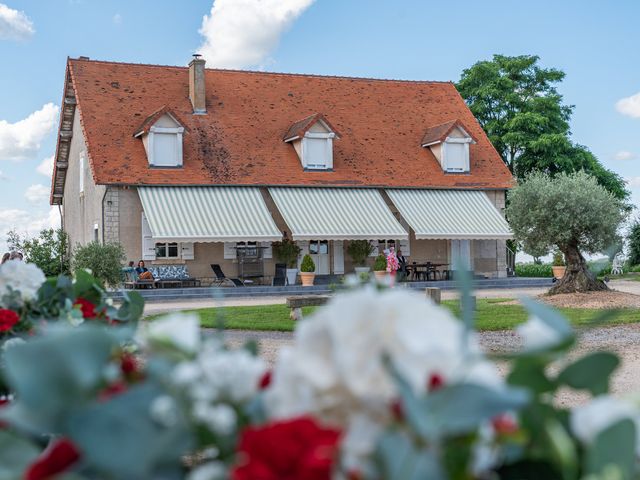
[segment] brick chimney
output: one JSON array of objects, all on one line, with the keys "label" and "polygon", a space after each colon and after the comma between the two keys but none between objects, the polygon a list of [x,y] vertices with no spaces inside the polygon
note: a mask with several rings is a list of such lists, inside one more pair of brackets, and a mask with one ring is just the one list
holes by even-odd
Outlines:
[{"label": "brick chimney", "polygon": [[201,58],[201,55],[195,54],[193,59],[189,64],[189,97],[193,106],[193,114],[206,114],[205,81],[205,60]]}]

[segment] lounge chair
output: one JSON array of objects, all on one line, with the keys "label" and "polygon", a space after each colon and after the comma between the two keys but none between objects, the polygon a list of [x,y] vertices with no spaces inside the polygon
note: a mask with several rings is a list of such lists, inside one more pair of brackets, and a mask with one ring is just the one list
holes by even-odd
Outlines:
[{"label": "lounge chair", "polygon": [[222,286],[226,284],[232,286],[237,287],[241,287],[245,286],[244,282],[237,278],[231,278],[226,276],[222,270],[219,264],[210,264],[211,267],[215,275],[215,277],[213,285],[218,286]]},{"label": "lounge chair", "polygon": [[272,286],[286,286],[286,264],[282,263],[277,263],[275,266],[275,275],[272,280]]}]

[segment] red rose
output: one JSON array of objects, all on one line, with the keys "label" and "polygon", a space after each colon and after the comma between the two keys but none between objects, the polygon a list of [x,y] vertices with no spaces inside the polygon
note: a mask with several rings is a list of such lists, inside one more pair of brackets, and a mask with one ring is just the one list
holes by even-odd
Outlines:
[{"label": "red rose", "polygon": [[125,353],[121,356],[120,363],[120,368],[123,375],[128,376],[132,375],[136,373],[138,369],[138,363],[136,359],[132,354]]},{"label": "red rose", "polygon": [[239,464],[233,469],[231,476],[232,480],[329,480],[337,453],[340,431],[322,428],[310,417],[302,417],[293,420],[277,422],[254,428],[247,428],[242,432],[238,449]]},{"label": "red rose", "polygon": [[515,433],[518,429],[518,425],[515,419],[512,415],[506,413],[497,416],[492,419],[492,425],[496,433],[503,435],[509,435]]},{"label": "red rose", "polygon": [[259,382],[259,388],[262,390],[266,389],[271,383],[272,379],[272,372],[269,370],[264,373]]},{"label": "red rose", "polygon": [[18,323],[20,319],[19,315],[15,312],[11,310],[5,309],[0,309],[0,332],[6,332],[10,330]]},{"label": "red rose", "polygon": [[97,314],[95,311],[95,305],[91,302],[79,296],[75,301],[74,306],[79,306],[83,316],[83,318],[88,319],[96,318]]},{"label": "red rose", "polygon": [[50,479],[56,475],[65,471],[79,460],[80,454],[75,445],[69,440],[65,438],[61,438],[52,442],[28,468],[25,474],[25,480],[43,480]]}]

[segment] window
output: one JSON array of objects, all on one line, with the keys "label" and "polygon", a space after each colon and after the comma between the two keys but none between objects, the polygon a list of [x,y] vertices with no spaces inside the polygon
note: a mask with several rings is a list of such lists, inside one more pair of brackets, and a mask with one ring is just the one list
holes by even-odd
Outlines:
[{"label": "window", "polygon": [[79,159],[79,193],[84,193],[84,187],[85,165],[85,153],[81,151]]},{"label": "window", "polygon": [[443,170],[450,172],[469,172],[469,143],[463,140],[454,139],[450,140],[449,139],[443,143],[442,160]]},{"label": "window", "polygon": [[332,153],[332,140],[327,135],[317,134],[313,134],[313,136],[305,137],[303,140],[303,168],[315,170],[332,168],[333,164]]},{"label": "window", "polygon": [[175,242],[168,243],[155,243],[156,258],[171,259],[175,259],[179,258],[179,244]]},{"label": "window", "polygon": [[94,240],[95,242],[99,242],[99,226],[96,222],[94,225]]},{"label": "window", "polygon": [[170,133],[153,133],[153,165],[158,167],[169,166],[174,166],[181,165],[181,158],[179,162],[177,156],[178,145],[177,147],[178,139],[178,134]]}]

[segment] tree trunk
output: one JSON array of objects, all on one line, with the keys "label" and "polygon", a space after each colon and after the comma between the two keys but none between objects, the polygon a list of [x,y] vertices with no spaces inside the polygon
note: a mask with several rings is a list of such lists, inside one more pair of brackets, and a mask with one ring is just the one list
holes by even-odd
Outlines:
[{"label": "tree trunk", "polygon": [[562,249],[565,259],[566,267],[566,272],[562,279],[558,280],[556,284],[550,289],[549,294],[551,295],[563,293],[568,293],[609,290],[605,283],[595,278],[592,272],[589,270],[585,260],[576,245],[570,245]]}]

